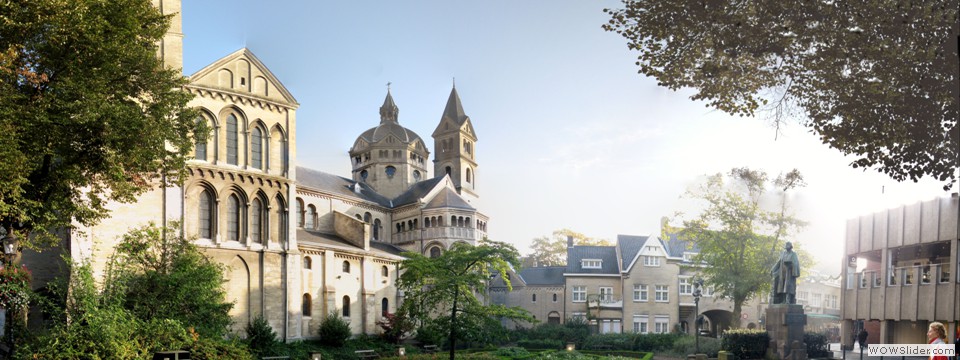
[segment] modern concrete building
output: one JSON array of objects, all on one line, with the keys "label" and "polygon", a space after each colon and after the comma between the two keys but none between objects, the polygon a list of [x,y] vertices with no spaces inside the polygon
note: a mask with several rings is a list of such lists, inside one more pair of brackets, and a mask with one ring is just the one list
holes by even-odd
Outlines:
[{"label": "modern concrete building", "polygon": [[913,344],[926,343],[925,333],[930,322],[939,321],[948,326],[948,337],[955,333],[960,315],[960,293],[958,289],[958,209],[960,202],[955,192],[952,196],[909,204],[848,220],[846,230],[841,316],[843,320],[841,334],[843,343],[850,347],[855,340],[853,335],[861,328],[866,328],[869,334],[868,343],[886,343]]}]

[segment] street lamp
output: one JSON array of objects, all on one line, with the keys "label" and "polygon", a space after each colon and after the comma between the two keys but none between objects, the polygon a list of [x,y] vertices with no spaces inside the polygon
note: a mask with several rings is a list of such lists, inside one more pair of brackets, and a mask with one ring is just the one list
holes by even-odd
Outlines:
[{"label": "street lamp", "polygon": [[3,255],[4,265],[11,265],[17,254],[18,246],[18,240],[13,234],[9,234],[2,238]]},{"label": "street lamp", "polygon": [[694,283],[694,289],[693,294],[695,305],[695,315],[696,333],[695,337],[696,349],[696,354],[700,354],[699,342],[701,321],[699,311],[699,301],[702,295],[703,279],[697,279]]}]

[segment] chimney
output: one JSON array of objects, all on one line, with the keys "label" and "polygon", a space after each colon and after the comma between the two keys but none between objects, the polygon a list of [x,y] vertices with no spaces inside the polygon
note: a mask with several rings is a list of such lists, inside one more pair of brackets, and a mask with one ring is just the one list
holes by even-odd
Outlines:
[{"label": "chimney", "polygon": [[574,245],[573,238],[574,240],[573,236],[569,235],[567,237],[567,246],[568,248],[572,248]]}]

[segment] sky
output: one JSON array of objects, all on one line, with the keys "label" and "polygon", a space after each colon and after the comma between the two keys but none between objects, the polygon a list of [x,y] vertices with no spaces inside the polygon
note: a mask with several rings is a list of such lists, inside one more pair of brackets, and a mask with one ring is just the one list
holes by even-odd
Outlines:
[{"label": "sky", "polygon": [[297,164],[350,178],[349,148],[362,132],[379,124],[379,108],[386,94],[388,81],[399,111],[399,123],[418,134],[433,151],[432,134],[454,83],[478,136],[476,184],[481,200],[479,210],[489,216],[489,238],[514,244],[523,253],[529,253],[532,240],[564,228],[612,241],[619,235],[659,234],[660,217],[689,218],[699,213],[702,203],[683,195],[708,175],[740,167],[764,170],[771,176],[797,168],[808,184],[789,198],[796,216],[809,224],[792,238],[813,253],[821,271],[838,274],[842,263],[846,219],[897,206],[949,195],[936,180],[898,183],[875,171],[850,168],[850,159],[825,145],[797,121],[777,132],[764,117],[734,117],[689,99],[693,90],[672,91],[658,86],[654,79],[637,74],[636,55],[619,35],[600,29],[610,18],[601,10],[621,6],[618,1],[529,0],[523,1],[322,1],[188,0],[183,2],[184,72],[187,76],[244,46],[254,53],[297,99]]}]

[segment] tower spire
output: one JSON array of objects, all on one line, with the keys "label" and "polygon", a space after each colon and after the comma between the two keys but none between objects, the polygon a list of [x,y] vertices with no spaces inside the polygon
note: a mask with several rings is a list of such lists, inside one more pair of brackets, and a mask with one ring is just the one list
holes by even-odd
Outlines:
[{"label": "tower spire", "polygon": [[393,99],[390,91],[390,87],[391,83],[389,81],[387,84],[387,94],[383,104],[380,109],[381,124],[388,122],[398,123],[398,114],[399,110],[395,103]]}]

